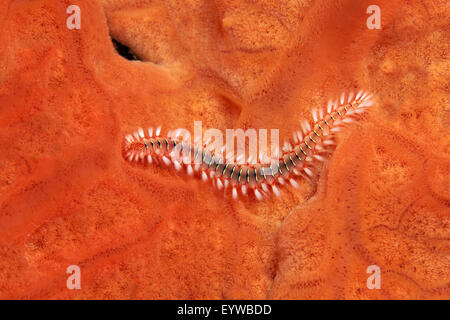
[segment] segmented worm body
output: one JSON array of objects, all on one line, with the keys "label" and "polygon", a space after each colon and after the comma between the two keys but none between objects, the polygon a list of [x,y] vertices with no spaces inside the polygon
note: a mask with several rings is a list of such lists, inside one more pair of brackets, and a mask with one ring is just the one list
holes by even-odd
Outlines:
[{"label": "segmented worm body", "polygon": [[282,151],[277,154],[275,159],[271,159],[260,153],[258,162],[252,163],[251,158],[246,164],[238,164],[224,159],[223,154],[217,154],[205,145],[195,144],[188,140],[178,139],[177,134],[164,137],[160,136],[160,127],[154,131],[151,127],[146,132],[142,129],[125,137],[123,154],[127,161],[148,164],[163,162],[169,166],[173,166],[176,170],[180,170],[184,167],[189,175],[198,175],[205,181],[210,179],[215,187],[219,189],[231,190],[232,197],[237,200],[239,192],[243,195],[253,194],[256,199],[260,200],[270,193],[280,194],[279,187],[288,183],[294,187],[298,186],[296,179],[300,176],[308,179],[314,176],[315,161],[324,161],[328,153],[335,143],[333,138],[335,133],[341,130],[342,125],[356,120],[356,115],[365,111],[372,103],[370,95],[361,91],[355,96],[351,94],[345,97],[344,93],[338,101],[328,103],[326,110],[316,109],[312,110],[313,124],[306,121],[301,122],[301,130],[294,133],[292,142],[286,142]]}]

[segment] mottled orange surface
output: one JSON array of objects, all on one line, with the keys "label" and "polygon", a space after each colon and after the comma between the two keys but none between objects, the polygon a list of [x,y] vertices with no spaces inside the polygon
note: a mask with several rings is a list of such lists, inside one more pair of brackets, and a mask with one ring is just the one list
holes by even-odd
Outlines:
[{"label": "mottled orange surface", "polygon": [[[0,11],[0,299],[80,299],[98,298],[203,299],[239,298],[246,299],[357,299],[450,298],[450,199],[449,23],[449,1],[376,1],[381,8],[382,30],[369,30],[366,25],[368,1],[247,1],[77,0],[83,16],[81,30],[66,29],[68,0],[1,0]],[[286,190],[281,198],[257,203],[232,201],[216,193],[209,186],[157,166],[146,169],[131,165],[120,156],[123,136],[138,126],[193,127],[193,120],[203,120],[203,128],[280,128],[281,139],[289,137],[301,118],[309,119],[311,109],[346,91],[361,87],[376,94],[377,103],[365,120],[349,128],[341,137],[338,147],[315,184],[302,183],[298,190]],[[66,267],[78,264],[82,274],[82,290],[66,289]],[[375,264],[381,268],[381,290],[367,290],[367,266]],[[125,60],[116,53],[109,35],[126,45],[145,62]]]}]

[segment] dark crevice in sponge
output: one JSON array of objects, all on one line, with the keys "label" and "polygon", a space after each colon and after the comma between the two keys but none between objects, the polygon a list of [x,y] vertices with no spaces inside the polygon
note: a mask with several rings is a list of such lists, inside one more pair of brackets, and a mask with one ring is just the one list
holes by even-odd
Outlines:
[{"label": "dark crevice in sponge", "polygon": [[128,47],[122,44],[113,38],[111,38],[111,39],[116,50],[119,54],[120,55],[126,59],[132,61],[141,61],[141,59],[134,54]]}]

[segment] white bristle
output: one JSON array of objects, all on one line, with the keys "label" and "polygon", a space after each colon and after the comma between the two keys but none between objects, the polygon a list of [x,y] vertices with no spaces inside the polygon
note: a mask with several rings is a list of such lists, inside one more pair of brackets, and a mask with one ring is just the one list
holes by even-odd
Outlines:
[{"label": "white bristle", "polygon": [[368,93],[366,92],[364,92],[360,99],[364,101],[368,95]]},{"label": "white bristle", "polygon": [[161,126],[158,126],[155,133],[157,137],[158,135],[159,137],[161,130]]},{"label": "white bristle", "polygon": [[371,106],[373,103],[373,101],[371,100],[366,101],[362,102],[359,106],[359,108],[363,108]]},{"label": "white bristle", "polygon": [[264,191],[267,192],[269,191],[267,184],[263,183],[262,182],[261,186]]},{"label": "white bristle", "polygon": [[339,104],[339,99],[336,99],[333,103],[333,110],[336,110]]},{"label": "white bristle", "polygon": [[350,118],[346,118],[341,121],[345,123],[350,123],[354,122],[354,120]]},{"label": "white bristle", "polygon": [[217,178],[217,187],[219,190],[223,188],[223,184],[220,178]]},{"label": "white bristle", "polygon": [[333,101],[329,100],[327,106],[327,112],[330,113],[331,113],[332,109],[332,102]]},{"label": "white bristle", "polygon": [[342,131],[340,127],[333,127],[330,131],[334,133]]},{"label": "white bristle", "polygon": [[357,94],[355,98],[355,100],[359,100],[359,99],[362,95],[363,94],[363,90],[360,90]]},{"label": "white bristle", "polygon": [[279,176],[278,181],[281,185],[284,185],[285,184],[285,180],[281,177],[280,178]]},{"label": "white bristle", "polygon": [[319,110],[319,115],[320,119],[323,119],[324,113],[323,109],[321,107]]},{"label": "white bristle", "polygon": [[144,138],[145,134],[144,136],[144,132],[142,128],[138,128],[138,133],[141,138]]},{"label": "white bristle", "polygon": [[349,104],[352,100],[354,96],[354,92],[350,92],[350,93],[348,96],[347,101]]},{"label": "white bristle", "polygon": [[311,127],[309,122],[307,121],[305,121],[305,126],[309,133],[311,131]]},{"label": "white bristle", "polygon": [[359,114],[360,114],[366,111],[365,110],[364,108],[358,108],[358,109],[354,111]]},{"label": "white bristle", "polygon": [[242,185],[241,189],[241,193],[244,195],[248,194],[247,193],[247,186],[246,185]]},{"label": "white bristle", "polygon": [[254,193],[256,198],[258,199],[256,200],[261,200],[262,198],[262,194],[258,191],[260,190],[254,189]]},{"label": "white bristle", "polygon": [[318,155],[314,155],[314,158],[320,161],[324,161],[326,159],[322,157],[323,156]]},{"label": "white bristle", "polygon": [[203,181],[207,181],[208,179],[208,177],[206,173],[204,172],[206,171],[202,171],[202,179]]},{"label": "white bristle", "polygon": [[304,170],[307,175],[311,177],[313,176],[313,172],[308,168],[305,167]]},{"label": "white bristle", "polygon": [[237,200],[238,196],[237,191],[235,187],[233,187],[232,191],[232,195],[233,199]]},{"label": "white bristle", "polygon": [[306,121],[302,121],[300,124],[302,132],[302,133],[306,135],[308,132],[306,128]]},{"label": "white bristle", "polygon": [[299,186],[297,182],[293,179],[290,179],[289,181],[291,185],[295,188],[298,188]]},{"label": "white bristle", "polygon": [[281,194],[280,193],[278,189],[275,185],[272,185],[272,190],[277,197]]},{"label": "white bristle", "polygon": [[340,103],[341,105],[344,104],[345,100],[345,93],[344,91],[341,95],[340,99]]},{"label": "white bristle", "polygon": [[170,159],[169,159],[165,156],[162,157],[163,162],[167,165],[170,165],[171,162]]},{"label": "white bristle", "polygon": [[318,120],[317,112],[316,109],[313,109],[312,111],[313,121],[316,123]]},{"label": "white bristle", "polygon": [[176,160],[173,161],[175,169],[178,171],[182,168],[181,167],[180,163]]},{"label": "white bristle", "polygon": [[153,128],[148,128],[148,133],[150,138],[153,137]]},{"label": "white bristle", "polygon": [[192,165],[188,165],[187,167],[187,171],[188,175],[192,176],[194,172],[193,171]]}]

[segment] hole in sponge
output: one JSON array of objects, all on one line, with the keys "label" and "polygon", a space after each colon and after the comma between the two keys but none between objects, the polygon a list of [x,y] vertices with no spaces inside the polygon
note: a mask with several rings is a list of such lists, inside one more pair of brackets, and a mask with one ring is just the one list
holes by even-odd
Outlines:
[{"label": "hole in sponge", "polygon": [[122,44],[118,41],[113,38],[111,38],[114,46],[116,50],[119,54],[120,55],[126,59],[132,61],[141,61],[131,50],[131,49],[126,46]]}]

